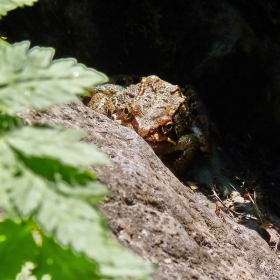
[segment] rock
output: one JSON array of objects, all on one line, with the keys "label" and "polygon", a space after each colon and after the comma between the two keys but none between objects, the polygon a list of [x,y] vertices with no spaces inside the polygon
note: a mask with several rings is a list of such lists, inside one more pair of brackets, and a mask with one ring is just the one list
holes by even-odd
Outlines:
[{"label": "rock", "polygon": [[159,265],[159,270],[153,275],[153,279],[240,279],[280,279],[280,262],[277,255],[271,250],[266,242],[257,232],[234,222],[226,213],[222,213],[226,220],[225,224],[215,213],[215,203],[199,192],[191,193],[188,188],[179,181],[154,153],[147,143],[133,131],[121,126],[105,117],[94,112],[78,101],[72,104],[54,107],[44,114],[30,110],[23,116],[32,123],[37,122],[41,123],[50,122],[74,129],[85,129],[89,134],[83,141],[96,144],[102,150],[109,155],[114,165],[95,168],[99,178],[112,191],[112,195],[100,208],[119,241],[124,245],[146,259]]}]

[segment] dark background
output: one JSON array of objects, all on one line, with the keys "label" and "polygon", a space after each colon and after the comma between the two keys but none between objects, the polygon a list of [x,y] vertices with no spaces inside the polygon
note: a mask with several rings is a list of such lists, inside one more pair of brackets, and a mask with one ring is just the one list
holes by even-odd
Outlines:
[{"label": "dark background", "polygon": [[178,0],[168,1],[148,1],[60,0],[41,0],[32,7],[27,7],[9,12],[0,22],[0,35],[7,37],[7,41],[12,43],[30,39],[32,45],[54,47],[56,51],[55,58],[75,57],[79,62],[103,72],[108,75],[121,74],[149,75],[155,74],[172,83],[181,85],[192,84],[205,102],[212,120],[220,134],[222,143],[231,156],[239,160],[244,169],[256,169],[261,170],[262,181],[269,192],[280,189],[280,164],[279,159],[280,149],[280,106],[280,1],[265,0],[253,1],[232,0],[224,1],[203,0],[183,1]]}]

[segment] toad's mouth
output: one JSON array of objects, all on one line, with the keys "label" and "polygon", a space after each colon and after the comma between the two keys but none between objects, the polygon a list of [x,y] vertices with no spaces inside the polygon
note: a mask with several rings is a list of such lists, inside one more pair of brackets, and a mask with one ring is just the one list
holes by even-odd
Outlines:
[{"label": "toad's mouth", "polygon": [[163,133],[161,127],[156,128],[158,129],[154,129],[151,131],[144,137],[145,141],[149,142],[150,143],[157,143],[163,145],[169,144],[176,145],[178,140],[174,131],[171,131],[167,134]]},{"label": "toad's mouth", "polygon": [[176,142],[169,137],[160,137],[162,136],[158,134],[154,134],[153,137],[146,138],[145,140],[148,142],[157,143],[162,143],[160,144],[164,145],[168,143],[173,144],[171,145],[175,145],[178,143]]}]

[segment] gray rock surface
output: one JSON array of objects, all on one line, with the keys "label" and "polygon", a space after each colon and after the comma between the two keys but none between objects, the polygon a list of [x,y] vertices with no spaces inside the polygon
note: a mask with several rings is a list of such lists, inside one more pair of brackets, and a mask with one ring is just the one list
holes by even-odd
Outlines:
[{"label": "gray rock surface", "polygon": [[204,279],[261,279],[280,279],[280,262],[277,255],[257,232],[235,222],[225,213],[226,224],[215,214],[215,203],[199,192],[191,193],[188,188],[182,184],[154,153],[147,143],[133,131],[121,126],[105,117],[94,112],[79,102],[68,105],[54,107],[45,114],[40,113],[30,110],[24,117],[32,123],[37,122],[50,122],[70,128],[87,130],[88,134],[84,141],[96,144],[102,150],[109,155],[114,165],[95,168],[100,180],[112,191],[112,195],[100,208],[119,241],[127,247],[146,259],[159,265],[159,270],[153,275],[154,279]]}]

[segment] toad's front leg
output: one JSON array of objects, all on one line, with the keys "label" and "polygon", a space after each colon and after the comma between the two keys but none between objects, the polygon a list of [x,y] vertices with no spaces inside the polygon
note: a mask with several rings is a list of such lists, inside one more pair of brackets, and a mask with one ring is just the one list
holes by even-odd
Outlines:
[{"label": "toad's front leg", "polygon": [[177,153],[179,152],[179,154],[172,164],[176,171],[180,173],[183,173],[189,167],[193,160],[199,149],[199,145],[200,145],[198,138],[194,135],[192,134],[188,134],[190,135],[185,135],[181,136],[177,143],[173,148],[173,152]]},{"label": "toad's front leg", "polygon": [[116,106],[120,103],[122,103],[118,100],[116,100],[116,97],[120,99],[121,99],[122,95],[121,93],[123,89],[123,87],[117,85],[111,84],[106,84],[98,86],[97,86],[89,90],[90,98],[91,98],[88,104],[86,105],[88,106],[95,111],[108,117],[111,118],[116,110]]}]

